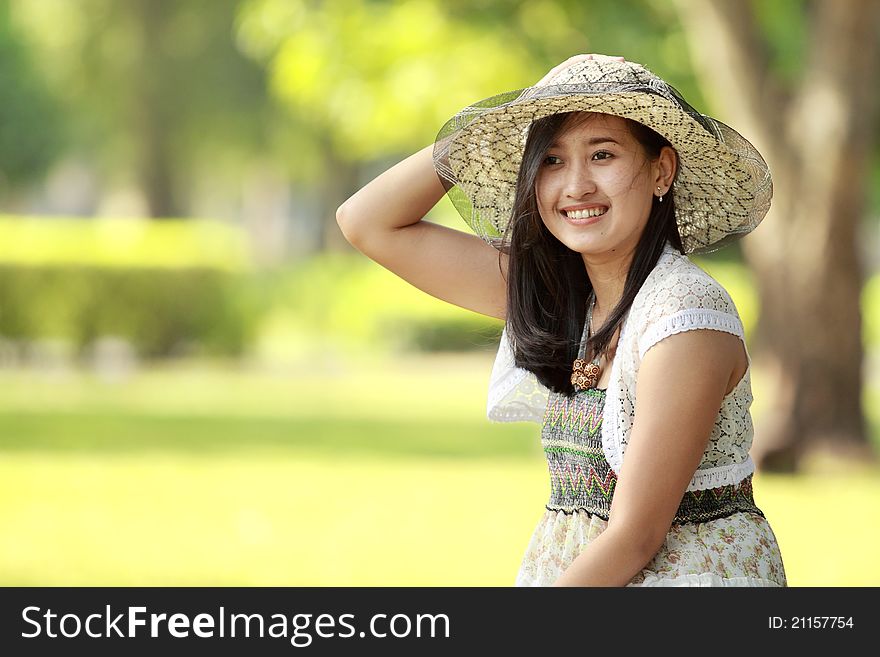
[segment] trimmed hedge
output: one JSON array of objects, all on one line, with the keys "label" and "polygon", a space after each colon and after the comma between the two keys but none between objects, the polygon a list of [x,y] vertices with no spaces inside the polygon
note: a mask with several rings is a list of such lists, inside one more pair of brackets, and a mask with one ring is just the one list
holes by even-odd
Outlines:
[{"label": "trimmed hedge", "polygon": [[243,352],[253,337],[258,319],[253,298],[244,279],[239,275],[208,268],[134,268],[70,266],[28,266],[0,265],[0,336],[25,341],[45,338],[69,340],[81,351],[101,336],[114,336],[127,340],[142,357],[161,357],[190,352],[218,355],[237,355]]},{"label": "trimmed hedge", "polygon": [[259,314],[251,283],[246,235],[240,227],[209,220],[90,219],[55,217],[0,217],[0,336],[23,343],[43,339],[69,341],[81,353],[97,339],[108,336],[125,339],[141,357],[152,358],[188,353],[215,355],[237,355],[246,350],[257,330]]}]

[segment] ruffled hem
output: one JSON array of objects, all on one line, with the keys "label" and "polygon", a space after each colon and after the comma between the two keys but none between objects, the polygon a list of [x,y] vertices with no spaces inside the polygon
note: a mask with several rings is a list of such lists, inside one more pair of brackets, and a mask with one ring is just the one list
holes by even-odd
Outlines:
[{"label": "ruffled hem", "polygon": [[646,578],[639,584],[630,583],[625,586],[630,587],[782,587],[779,583],[768,579],[749,577],[734,577],[726,578],[713,573],[688,574],[674,577],[663,577],[652,573],[648,574],[643,572]]},{"label": "ruffled hem", "polygon": [[743,462],[701,470],[697,470],[687,488],[687,492],[738,484],[747,477],[754,473],[754,463],[749,454]]},{"label": "ruffled hem", "polygon": [[731,313],[705,308],[688,308],[662,318],[657,322],[647,328],[639,340],[638,348],[639,358],[643,359],[647,351],[654,345],[665,338],[678,333],[696,329],[711,329],[730,333],[744,339],[744,332],[740,319]]},{"label": "ruffled hem", "polygon": [[[735,577],[725,578],[713,573],[688,574],[674,577],[662,577],[655,574],[646,575],[644,581],[637,583],[630,583],[626,585],[627,588],[632,587],[755,587],[780,588],[784,586],[772,580],[752,577]],[[544,587],[548,585],[534,581],[529,581],[521,577],[516,580],[515,587]]]}]

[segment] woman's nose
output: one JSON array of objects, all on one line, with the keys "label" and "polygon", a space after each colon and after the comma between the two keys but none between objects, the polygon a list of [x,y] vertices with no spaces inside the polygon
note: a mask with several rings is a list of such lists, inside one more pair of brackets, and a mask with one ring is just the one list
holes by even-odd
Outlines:
[{"label": "woman's nose", "polygon": [[588,164],[583,162],[572,162],[566,169],[566,176],[564,184],[565,194],[573,198],[579,198],[596,190],[596,184],[590,168]]}]

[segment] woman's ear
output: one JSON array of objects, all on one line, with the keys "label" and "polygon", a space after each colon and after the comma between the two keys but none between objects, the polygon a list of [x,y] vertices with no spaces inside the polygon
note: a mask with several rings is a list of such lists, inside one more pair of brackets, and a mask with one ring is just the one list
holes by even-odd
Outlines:
[{"label": "woman's ear", "polygon": [[658,166],[657,178],[656,183],[666,189],[672,186],[675,179],[678,166],[678,156],[676,151],[672,148],[668,146],[663,146],[657,162]]}]

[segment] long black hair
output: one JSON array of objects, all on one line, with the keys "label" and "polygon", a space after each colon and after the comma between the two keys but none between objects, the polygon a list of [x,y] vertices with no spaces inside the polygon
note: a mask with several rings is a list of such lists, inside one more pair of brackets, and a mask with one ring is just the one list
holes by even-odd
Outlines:
[{"label": "long black hair", "polygon": [[[504,238],[508,245],[507,316],[508,336],[513,340],[515,364],[534,373],[538,380],[549,389],[570,396],[575,392],[570,380],[573,362],[577,357],[586,316],[586,307],[592,288],[581,254],[568,248],[547,229],[538,212],[535,183],[541,166],[551,145],[559,134],[568,128],[575,112],[566,112],[538,119],[530,127],[518,176],[512,215]],[[639,239],[630,265],[621,299],[588,342],[587,359],[606,350],[617,329],[621,326],[637,293],[657,262],[667,241],[684,253],[675,217],[674,193],[671,186],[661,203],[655,196],[646,226]],[[644,147],[648,159],[657,160],[663,146],[672,146],[666,139],[643,124],[624,118],[634,138]]]}]

